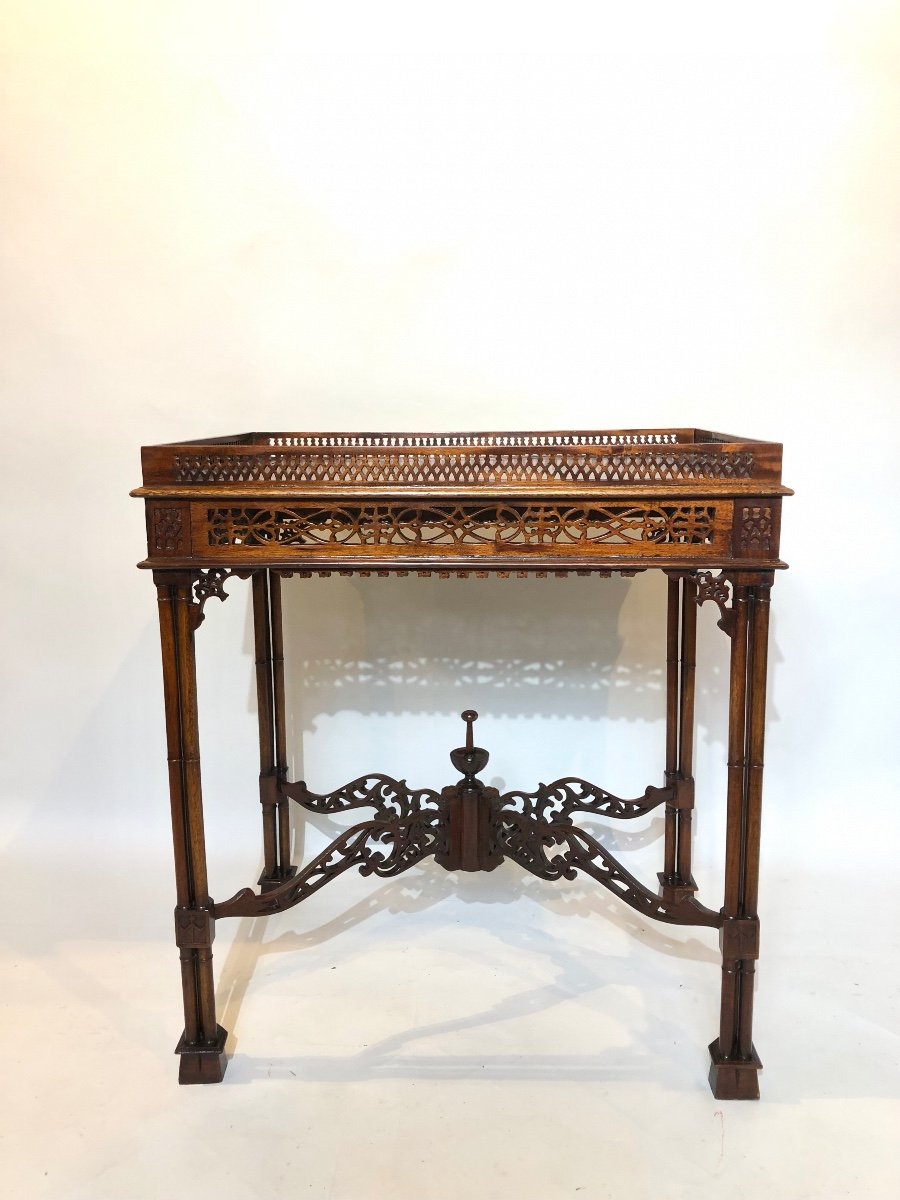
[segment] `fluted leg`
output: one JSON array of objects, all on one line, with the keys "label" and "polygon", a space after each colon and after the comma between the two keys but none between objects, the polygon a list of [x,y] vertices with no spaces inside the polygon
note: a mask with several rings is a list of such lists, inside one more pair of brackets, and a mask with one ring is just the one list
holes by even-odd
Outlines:
[{"label": "fluted leg", "polygon": [[758,888],[767,662],[771,575],[743,573],[733,576],[733,604],[734,620],[731,657],[728,761],[728,785],[724,922],[720,934],[723,975],[719,1037],[710,1047],[711,1058],[710,1083],[715,1096],[724,1099],[754,1099],[759,1097],[758,1076],[761,1064],[752,1042],[753,991],[756,961],[759,953]]},{"label": "fluted leg", "polygon": [[226,1033],[216,1021],[212,958],[213,923],[208,887],[200,772],[193,620],[192,574],[185,572],[154,571],[159,607],[177,903],[175,914],[176,942],[180,952],[185,1024],[176,1052],[180,1055],[180,1083],[210,1083],[221,1081],[227,1064],[224,1052]]}]

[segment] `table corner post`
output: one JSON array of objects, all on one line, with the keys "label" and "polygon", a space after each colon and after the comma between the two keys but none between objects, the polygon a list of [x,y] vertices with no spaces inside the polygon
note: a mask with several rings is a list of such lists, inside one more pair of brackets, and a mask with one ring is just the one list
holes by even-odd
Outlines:
[{"label": "table corner post", "polygon": [[201,613],[194,590],[199,573],[186,570],[153,569],[153,580],[157,589],[162,657],[169,782],[176,884],[175,935],[180,957],[185,1024],[175,1052],[180,1056],[179,1083],[219,1083],[226,1069],[225,1044],[227,1033],[216,1021],[212,952],[214,932],[213,906],[208,888],[200,770],[194,636]]},{"label": "table corner post", "polygon": [[770,597],[773,572],[736,572],[731,576],[733,618],[730,681],[725,892],[720,937],[722,956],[722,986],[719,1037],[710,1045],[710,1087],[718,1099],[759,1099],[758,1075],[762,1065],[752,1041],[755,964],[759,956],[758,884]]}]

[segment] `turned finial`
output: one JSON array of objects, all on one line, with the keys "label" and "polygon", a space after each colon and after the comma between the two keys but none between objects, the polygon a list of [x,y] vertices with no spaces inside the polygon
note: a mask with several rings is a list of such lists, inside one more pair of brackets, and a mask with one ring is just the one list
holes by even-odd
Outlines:
[{"label": "turned finial", "polygon": [[465,746],[453,750],[450,755],[453,766],[463,774],[465,786],[481,789],[482,784],[474,778],[477,773],[483,770],[489,759],[489,753],[484,749],[474,745],[473,734],[473,722],[478,719],[478,713],[474,710],[466,710],[461,713],[461,717],[466,724],[466,739]]},{"label": "turned finial", "polygon": [[466,724],[466,751],[471,752],[473,748],[473,729],[474,721],[478,719],[478,713],[474,710],[466,710],[461,713],[461,717]]}]

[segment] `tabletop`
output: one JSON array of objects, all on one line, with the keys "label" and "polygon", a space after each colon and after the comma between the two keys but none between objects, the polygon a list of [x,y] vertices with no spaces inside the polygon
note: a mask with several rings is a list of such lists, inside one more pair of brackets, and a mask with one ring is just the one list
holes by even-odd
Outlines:
[{"label": "tabletop", "polygon": [[692,428],[642,430],[434,433],[243,433],[142,448],[143,485],[131,493],[146,500],[149,568],[280,567],[320,572],[441,571],[448,573],[610,571],[653,567],[777,569],[781,498],[792,493],[781,482],[781,444]]}]

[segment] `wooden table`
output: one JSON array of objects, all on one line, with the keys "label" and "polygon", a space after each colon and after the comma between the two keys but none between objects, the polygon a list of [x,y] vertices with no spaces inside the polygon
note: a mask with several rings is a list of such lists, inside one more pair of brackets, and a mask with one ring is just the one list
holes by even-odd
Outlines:
[{"label": "wooden table", "polygon": [[[132,493],[145,501],[149,567],[158,592],[176,881],[175,936],[180,951],[185,1025],[178,1047],[181,1083],[213,1083],[224,1077],[226,1032],[216,1021],[211,945],[217,919],[283,912],[350,868],[381,877],[396,875],[431,855],[446,870],[492,870],[506,857],[543,879],[573,878],[583,871],[648,919],[718,928],[723,959],[719,1034],[711,1046],[710,1085],[719,1099],[757,1099],[760,1062],[752,1041],[753,984],[759,943],[757,907],[769,600],[778,558],[781,499],[781,445],[694,429],[582,432],[434,434],[247,434],[142,448],[143,486]],[[659,568],[668,577],[666,765],[663,784],[624,800],[591,782],[569,776],[529,792],[500,793],[477,779],[489,756],[473,740],[474,711],[465,711],[466,741],[449,755],[460,778],[447,786],[416,789],[386,775],[370,774],[322,795],[287,777],[281,584],[283,576],[350,575],[628,575]],[[213,902],[208,885],[201,789],[194,641],[210,598],[225,600],[224,583],[233,576],[251,580],[255,631],[264,870],[257,886]],[[709,908],[698,900],[691,867],[693,720],[697,606],[708,600],[719,608],[719,626],[731,641],[724,903]],[[661,806],[665,813],[664,861],[655,891],[640,881],[576,821],[579,813],[627,821]],[[298,868],[290,856],[290,802],[315,813],[366,810],[366,819],[350,826],[311,862]]]}]

